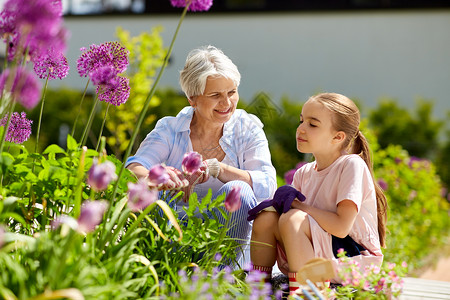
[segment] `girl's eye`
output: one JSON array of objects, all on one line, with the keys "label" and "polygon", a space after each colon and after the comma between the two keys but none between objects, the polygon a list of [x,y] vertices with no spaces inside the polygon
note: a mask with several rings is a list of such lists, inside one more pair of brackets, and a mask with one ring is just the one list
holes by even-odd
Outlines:
[{"label": "girl's eye", "polygon": [[311,123],[309,125],[312,127],[317,127],[317,126]]}]

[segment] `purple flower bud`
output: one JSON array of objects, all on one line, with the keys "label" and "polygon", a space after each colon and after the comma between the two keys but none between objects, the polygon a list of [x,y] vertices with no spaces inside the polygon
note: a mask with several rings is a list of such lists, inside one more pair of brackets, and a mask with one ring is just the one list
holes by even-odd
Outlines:
[{"label": "purple flower bud", "polygon": [[111,181],[116,180],[117,176],[115,172],[115,165],[109,161],[105,161],[104,163],[98,164],[96,159],[94,159],[93,163],[88,173],[87,183],[96,191],[102,191],[106,189]]},{"label": "purple flower bud", "polygon": [[202,156],[198,153],[194,151],[185,154],[182,161],[182,168],[183,172],[189,175],[194,173],[195,172],[201,167],[202,161]]},{"label": "purple flower bud", "polygon": [[227,195],[225,199],[225,208],[230,212],[234,212],[238,210],[240,208],[241,204],[240,194],[241,188],[240,186],[233,186],[231,189],[231,190]]},{"label": "purple flower bud", "polygon": [[128,185],[128,206],[131,210],[135,212],[144,209],[157,200],[158,194],[156,190],[150,190],[148,186],[146,181],[141,180],[136,184],[129,182]]},{"label": "purple flower bud", "polygon": [[82,204],[80,215],[78,219],[78,229],[83,232],[87,233],[93,231],[98,224],[102,221],[103,217],[108,205],[106,201],[86,201]]},{"label": "purple flower bud", "polygon": [[157,186],[163,184],[165,184],[170,178],[170,177],[165,168],[165,167],[160,164],[158,164],[151,168],[148,175],[148,180],[153,184]]},{"label": "purple flower bud", "polygon": [[380,179],[378,180],[378,184],[385,192],[388,188],[388,184],[387,183],[384,179]]}]

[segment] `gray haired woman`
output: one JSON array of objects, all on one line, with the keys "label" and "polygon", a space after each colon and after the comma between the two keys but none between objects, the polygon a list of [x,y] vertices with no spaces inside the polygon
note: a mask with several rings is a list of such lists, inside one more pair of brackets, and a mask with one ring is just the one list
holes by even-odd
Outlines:
[{"label": "gray haired woman", "polygon": [[[136,154],[127,160],[126,165],[139,178],[147,176],[150,168],[159,164],[165,165],[171,177],[166,187],[190,185],[185,191],[195,192],[201,200],[211,188],[214,198],[225,193],[229,193],[232,187],[237,186],[241,187],[241,207],[233,214],[229,224],[234,224],[227,234],[242,244],[248,244],[252,223],[247,221],[248,211],[260,202],[273,197],[276,187],[276,173],[272,164],[267,140],[259,119],[236,107],[239,100],[238,89],[240,82],[240,74],[234,63],[220,50],[212,46],[195,49],[189,53],[184,67],[180,74],[180,85],[190,105],[182,109],[176,117],[164,117],[158,121],[155,128],[147,136],[141,144]],[[184,153],[195,151],[201,154],[206,168],[200,178],[190,179],[188,183],[177,170],[181,169]],[[176,208],[181,217],[183,213],[182,206],[188,204],[188,195],[184,195],[184,201],[179,201]]]}]

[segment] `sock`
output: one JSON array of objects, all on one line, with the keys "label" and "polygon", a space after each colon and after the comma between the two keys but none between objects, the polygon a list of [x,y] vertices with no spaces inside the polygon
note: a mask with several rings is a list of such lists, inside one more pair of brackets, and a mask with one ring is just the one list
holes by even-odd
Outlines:
[{"label": "sock", "polygon": [[271,279],[272,271],[272,267],[263,266],[253,265],[252,268],[252,270],[257,270],[265,274],[264,281],[264,282],[269,283]]},{"label": "sock", "polygon": [[295,272],[288,272],[289,284],[289,290],[290,294],[292,294],[300,287],[300,283],[297,282],[296,277],[297,273]]}]

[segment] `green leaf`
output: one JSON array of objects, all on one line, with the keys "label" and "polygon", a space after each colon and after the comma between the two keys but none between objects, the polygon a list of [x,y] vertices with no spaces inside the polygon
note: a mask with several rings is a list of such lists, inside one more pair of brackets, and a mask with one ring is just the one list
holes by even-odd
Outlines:
[{"label": "green leaf", "polygon": [[78,146],[78,144],[74,138],[71,135],[67,135],[67,150],[69,151],[73,151],[77,150]]}]

